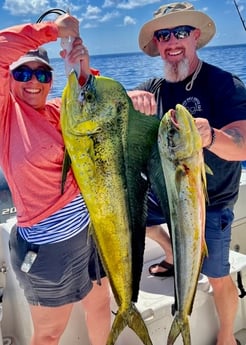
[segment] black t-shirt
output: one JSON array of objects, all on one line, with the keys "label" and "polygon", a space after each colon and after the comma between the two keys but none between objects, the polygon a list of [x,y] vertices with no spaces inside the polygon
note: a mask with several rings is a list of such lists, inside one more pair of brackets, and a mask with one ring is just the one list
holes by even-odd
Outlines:
[{"label": "black t-shirt", "polygon": [[[175,107],[178,103],[186,107],[194,117],[200,117],[208,119],[211,126],[218,129],[232,122],[240,120],[246,120],[246,89],[242,81],[236,76],[208,63],[203,62],[202,67],[189,92],[185,87],[191,80],[192,76],[190,76],[182,82],[173,83],[169,82],[162,78],[151,79],[140,85],[135,89],[145,90],[155,94],[157,103],[157,116],[161,119],[168,110]],[[238,195],[241,172],[241,162],[233,161],[227,161],[219,157],[208,150],[204,149],[204,155],[206,163],[212,171],[213,175],[207,174],[207,181],[209,201],[207,209],[215,209],[223,207],[233,207],[237,199]]]}]

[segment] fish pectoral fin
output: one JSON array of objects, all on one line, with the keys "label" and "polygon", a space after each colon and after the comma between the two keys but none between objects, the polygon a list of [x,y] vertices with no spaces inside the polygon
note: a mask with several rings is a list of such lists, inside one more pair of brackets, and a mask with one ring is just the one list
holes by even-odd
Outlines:
[{"label": "fish pectoral fin", "polygon": [[212,175],[213,175],[213,172],[210,167],[206,164],[205,165],[205,170],[207,174]]},{"label": "fish pectoral fin", "polygon": [[176,168],[175,177],[175,182],[176,188],[178,192],[178,195],[180,191],[181,181],[184,177],[186,175],[186,171],[184,167],[182,165],[178,165]]},{"label": "fish pectoral fin", "polygon": [[64,192],[64,190],[67,174],[71,166],[71,160],[69,155],[66,149],[65,148],[63,163],[62,170],[61,187],[61,194],[65,193]]}]

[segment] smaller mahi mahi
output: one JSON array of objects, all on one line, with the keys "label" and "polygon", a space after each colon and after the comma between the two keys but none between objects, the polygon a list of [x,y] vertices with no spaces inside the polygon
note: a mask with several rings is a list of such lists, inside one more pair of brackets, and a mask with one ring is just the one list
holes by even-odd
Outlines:
[{"label": "smaller mahi mahi", "polygon": [[188,316],[191,314],[197,287],[202,261],[207,250],[204,237],[205,225],[206,178],[201,137],[195,125],[194,119],[185,107],[177,103],[175,110],[171,110],[166,113],[162,120],[159,128],[158,143],[159,151],[167,189],[170,217],[171,232],[174,260],[175,275],[174,279],[175,295],[175,313],[173,322],[168,336],[167,345],[173,345],[179,334],[182,334],[183,344],[187,345],[191,344],[189,321]]},{"label": "smaller mahi mahi", "polygon": [[72,169],[89,211],[92,225],[92,233],[105,270],[107,274],[118,308],[107,343],[107,345],[113,345],[123,329],[127,326],[133,329],[145,345],[151,345],[152,343],[145,324],[140,314],[133,303],[137,300],[143,262],[145,235],[145,225],[147,210],[147,195],[148,181],[143,177],[147,168],[147,164],[153,144],[157,140],[160,121],[153,117],[146,116],[134,110],[132,103],[125,90],[121,84],[111,78],[90,76],[83,87],[79,86],[75,73],[72,72],[69,76],[62,98],[61,127],[66,149],[70,157]]}]

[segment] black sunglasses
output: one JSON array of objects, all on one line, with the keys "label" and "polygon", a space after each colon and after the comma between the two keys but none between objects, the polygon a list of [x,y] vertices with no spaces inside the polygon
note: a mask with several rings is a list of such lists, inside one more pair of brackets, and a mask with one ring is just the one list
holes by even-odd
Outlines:
[{"label": "black sunglasses", "polygon": [[161,29],[154,32],[154,37],[160,42],[165,41],[163,42],[168,42],[170,39],[172,32],[176,39],[183,39],[189,36],[191,32],[191,31],[195,30],[195,28],[191,26],[186,25],[184,26],[180,26],[170,29]]},{"label": "black sunglasses", "polygon": [[49,83],[52,79],[52,72],[49,70],[40,68],[33,70],[30,68],[25,66],[21,66],[13,70],[12,73],[14,79],[19,82],[26,82],[31,80],[33,75],[34,74],[37,80],[41,83]]}]

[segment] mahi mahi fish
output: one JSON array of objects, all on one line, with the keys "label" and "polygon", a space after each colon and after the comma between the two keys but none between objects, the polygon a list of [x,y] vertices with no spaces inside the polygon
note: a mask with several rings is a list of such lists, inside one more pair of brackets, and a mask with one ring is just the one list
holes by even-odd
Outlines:
[{"label": "mahi mahi fish", "polygon": [[191,345],[191,340],[189,322],[189,315],[191,315],[193,305],[202,262],[207,251],[204,234],[205,224],[206,179],[201,137],[195,125],[195,120],[184,106],[177,104],[175,108],[168,111],[162,119],[160,124],[158,138],[158,146],[167,189],[172,243],[173,249],[175,275],[174,279],[175,295],[175,310],[174,319],[170,329],[167,341],[167,345],[172,345],[181,333],[184,345]]},{"label": "mahi mahi fish", "polygon": [[78,83],[76,75],[73,71],[69,76],[62,98],[61,127],[66,149],[70,159],[72,169],[89,211],[92,227],[92,234],[101,259],[112,289],[118,308],[107,343],[109,345],[114,344],[122,330],[127,326],[133,329],[145,345],[151,345],[152,343],[146,326],[134,303],[138,296],[143,260],[145,237],[145,226],[147,210],[147,196],[148,182],[145,175],[146,167],[153,143],[157,140],[160,121],[153,117],[146,116],[134,110],[132,103],[125,90],[121,84],[113,79],[100,76],[90,76],[82,88]]}]

